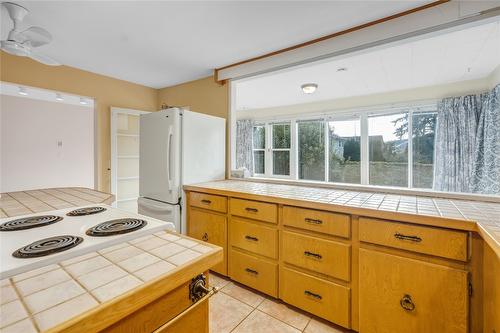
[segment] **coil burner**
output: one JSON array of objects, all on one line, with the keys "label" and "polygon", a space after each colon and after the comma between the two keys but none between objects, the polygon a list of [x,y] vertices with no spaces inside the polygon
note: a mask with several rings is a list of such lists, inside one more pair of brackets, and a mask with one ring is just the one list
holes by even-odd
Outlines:
[{"label": "coil burner", "polygon": [[29,229],[33,228],[40,227],[61,221],[63,218],[59,216],[49,215],[45,215],[41,216],[37,216],[17,219],[6,222],[0,225],[0,231],[13,231]]},{"label": "coil burner", "polygon": [[135,231],[140,229],[146,226],[147,222],[143,220],[139,219],[131,218],[125,218],[121,219],[117,219],[104,222],[97,225],[87,230],[86,234],[90,236],[95,236],[99,237],[104,236],[110,236],[114,235],[127,233]]},{"label": "coil burner", "polygon": [[63,235],[51,237],[36,241],[19,249],[12,253],[13,256],[17,258],[32,258],[46,256],[55,253],[62,252],[74,247],[83,242],[83,238],[81,237],[69,235]]}]

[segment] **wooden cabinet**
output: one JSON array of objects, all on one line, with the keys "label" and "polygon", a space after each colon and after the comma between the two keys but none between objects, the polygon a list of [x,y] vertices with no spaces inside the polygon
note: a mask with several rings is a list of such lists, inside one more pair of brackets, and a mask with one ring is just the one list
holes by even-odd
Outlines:
[{"label": "wooden cabinet", "polygon": [[269,227],[253,223],[240,219],[232,218],[230,224],[229,231],[230,229],[230,241],[231,245],[254,253],[274,259],[277,259],[278,253],[278,232],[276,228]]},{"label": "wooden cabinet", "polygon": [[190,195],[190,205],[196,207],[207,209],[223,213],[227,213],[227,198],[222,196],[207,194],[203,193],[193,192]]},{"label": "wooden cabinet", "polygon": [[276,204],[268,203],[257,201],[248,200],[232,198],[230,200],[230,212],[232,215],[239,216],[271,223],[277,223],[278,208]]},{"label": "wooden cabinet", "polygon": [[274,297],[278,297],[278,264],[268,260],[260,259],[254,256],[242,253],[232,249],[230,252],[230,259],[231,265],[229,265],[231,278],[252,288]]},{"label": "wooden cabinet", "polygon": [[368,218],[360,218],[359,223],[359,235],[360,241],[372,243],[396,248],[421,253],[452,259],[464,261],[468,261],[468,234],[465,232],[453,230],[408,224],[391,221]]},{"label": "wooden cabinet", "polygon": [[346,238],[350,238],[350,216],[346,214],[340,214],[317,210],[288,206],[283,206],[283,224],[287,226],[299,228],[312,231]]},{"label": "wooden cabinet", "polygon": [[468,332],[468,288],[466,271],[384,253],[365,249],[359,249],[359,328],[361,333],[382,332],[396,332],[415,333],[428,332],[451,333]]},{"label": "wooden cabinet", "polygon": [[212,270],[221,274],[227,275],[227,218],[223,215],[213,213],[195,208],[191,208],[188,215],[189,220],[188,225],[188,236],[205,241],[212,244],[220,246],[224,249],[224,257],[223,262],[213,267]]},{"label": "wooden cabinet", "polygon": [[350,245],[342,243],[299,234],[286,231],[282,231],[282,256],[284,262],[330,276],[347,281],[350,281]]},{"label": "wooden cabinet", "polygon": [[345,327],[350,328],[350,321],[349,317],[350,311],[350,292],[349,288],[302,273],[285,268],[280,268],[280,297],[286,302],[335,323]]}]

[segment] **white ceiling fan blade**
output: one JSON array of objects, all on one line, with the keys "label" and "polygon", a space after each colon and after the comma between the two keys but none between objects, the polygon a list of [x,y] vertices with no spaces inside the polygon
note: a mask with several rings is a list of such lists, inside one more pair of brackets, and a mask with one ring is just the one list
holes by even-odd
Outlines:
[{"label": "white ceiling fan blade", "polygon": [[47,44],[52,40],[52,37],[50,33],[46,30],[40,27],[33,26],[21,32],[20,35],[26,40],[24,41],[29,41],[32,47],[36,47]]},{"label": "white ceiling fan blade", "polygon": [[58,66],[61,64],[49,57],[32,50],[28,56],[32,59],[37,61],[46,65],[53,66]]}]

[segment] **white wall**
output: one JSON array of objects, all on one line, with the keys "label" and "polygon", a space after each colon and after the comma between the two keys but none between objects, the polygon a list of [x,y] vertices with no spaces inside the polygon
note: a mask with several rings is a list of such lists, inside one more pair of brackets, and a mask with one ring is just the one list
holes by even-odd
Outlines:
[{"label": "white wall", "polygon": [[0,164],[1,168],[0,191],[5,192],[54,187],[79,186],[94,188],[94,109],[86,107],[66,104],[58,102],[50,102],[14,96],[0,95]]}]

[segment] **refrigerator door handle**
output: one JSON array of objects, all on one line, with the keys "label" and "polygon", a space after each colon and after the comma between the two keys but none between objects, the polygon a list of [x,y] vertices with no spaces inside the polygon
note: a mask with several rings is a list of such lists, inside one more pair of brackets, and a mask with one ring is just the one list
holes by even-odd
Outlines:
[{"label": "refrigerator door handle", "polygon": [[172,170],[171,161],[172,148],[173,130],[173,126],[169,126],[168,134],[167,151],[168,149],[167,156],[167,169],[168,167],[167,174],[167,182],[168,190],[172,192],[172,185],[171,168]]}]

